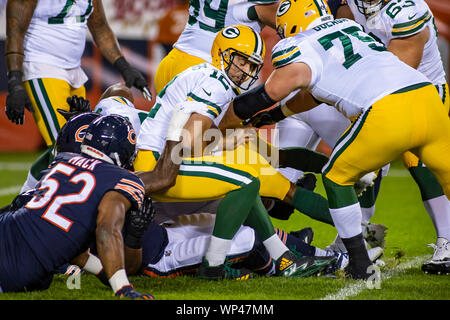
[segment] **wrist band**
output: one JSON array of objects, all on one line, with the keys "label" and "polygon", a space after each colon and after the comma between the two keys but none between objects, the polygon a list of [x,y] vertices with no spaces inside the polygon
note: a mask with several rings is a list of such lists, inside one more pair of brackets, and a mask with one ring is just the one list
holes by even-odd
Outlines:
[{"label": "wrist band", "polygon": [[103,270],[103,267],[99,258],[89,253],[89,256],[83,269],[84,270],[90,273],[97,275]]},{"label": "wrist band", "polygon": [[20,52],[10,51],[8,52],[7,52],[3,55],[6,56],[12,54],[16,54],[24,56],[24,53]]},{"label": "wrist band", "polygon": [[130,284],[127,277],[126,273],[124,269],[120,269],[114,273],[114,275],[109,278],[109,282],[114,293],[115,293],[120,290],[125,286],[129,286]]},{"label": "wrist band", "polygon": [[295,113],[290,110],[285,103],[281,105],[281,110],[284,116],[287,117],[288,117],[295,114]]}]

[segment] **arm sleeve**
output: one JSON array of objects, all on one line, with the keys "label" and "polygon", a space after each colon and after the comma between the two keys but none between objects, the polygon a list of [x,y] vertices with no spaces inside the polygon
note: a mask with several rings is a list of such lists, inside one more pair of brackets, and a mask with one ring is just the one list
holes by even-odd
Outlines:
[{"label": "arm sleeve", "polygon": [[429,11],[428,7],[424,5],[417,1],[414,5],[406,6],[408,7],[403,6],[399,12],[394,15],[393,22],[391,30],[391,35],[392,39],[399,38],[408,37],[418,33],[422,31],[426,26],[427,22],[433,18],[431,11]]}]

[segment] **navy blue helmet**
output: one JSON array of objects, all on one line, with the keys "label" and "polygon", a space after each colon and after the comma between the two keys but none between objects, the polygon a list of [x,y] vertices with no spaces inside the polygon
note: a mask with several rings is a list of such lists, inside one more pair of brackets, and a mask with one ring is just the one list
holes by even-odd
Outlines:
[{"label": "navy blue helmet", "polygon": [[126,169],[131,169],[136,153],[136,134],[131,123],[125,118],[119,115],[106,115],[98,118],[91,123],[87,129],[81,147],[81,152],[95,158],[101,159],[105,161]]},{"label": "navy blue helmet", "polygon": [[91,122],[100,116],[100,114],[92,112],[86,112],[71,117],[61,129],[58,134],[55,146],[56,152],[64,152],[81,153],[80,147],[85,135],[86,130]]}]

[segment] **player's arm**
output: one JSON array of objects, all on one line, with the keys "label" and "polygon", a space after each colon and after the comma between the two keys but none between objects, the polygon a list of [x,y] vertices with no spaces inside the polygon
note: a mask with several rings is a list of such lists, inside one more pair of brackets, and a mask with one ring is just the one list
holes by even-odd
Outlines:
[{"label": "player's arm", "polygon": [[95,9],[89,18],[87,24],[94,40],[100,51],[105,58],[118,69],[124,79],[126,86],[131,87],[133,86],[140,90],[148,101],[152,99],[147,81],[140,72],[130,65],[122,54],[117,39],[108,23],[101,0],[93,0],[93,4]]},{"label": "player's arm", "polygon": [[17,70],[22,71],[23,65],[24,52],[23,41],[37,4],[37,0],[20,1],[18,0],[11,0],[7,2],[6,13],[6,32],[5,53],[7,66],[7,70],[10,71]]},{"label": "player's arm", "polygon": [[123,296],[136,299],[153,299],[152,295],[143,295],[135,291],[129,282],[125,268],[125,261],[132,261],[132,265],[127,266],[130,274],[136,271],[140,267],[142,259],[142,249],[133,249],[123,245],[122,229],[124,225],[126,211],[131,207],[130,201],[123,195],[115,191],[109,191],[103,197],[98,207],[97,225],[96,232],[96,242],[98,255],[104,268],[105,273],[114,292],[118,296]]},{"label": "player's arm", "polygon": [[94,0],[93,5],[95,9],[89,18],[87,24],[90,32],[96,44],[104,57],[112,64],[119,58],[122,56],[122,55],[117,39],[109,25],[105,15],[104,9],[101,0]]},{"label": "player's arm", "polygon": [[[254,15],[256,15],[257,20],[266,25],[274,29],[276,28],[276,13],[278,8],[279,2],[278,0],[277,2],[269,4],[264,4],[256,5],[250,10],[254,10]],[[248,13],[251,14],[251,12]]]},{"label": "player's arm", "polygon": [[174,162],[172,157],[172,153],[174,153],[175,157],[179,159],[180,155],[176,155],[174,150],[179,150],[176,148],[180,141],[166,141],[165,148],[159,158],[155,167],[152,171],[146,171],[134,172],[142,181],[144,183],[145,195],[150,195],[154,193],[161,192],[175,185],[176,179],[179,169],[180,163]]},{"label": "player's arm", "polygon": [[7,2],[6,13],[6,31],[5,54],[7,67],[8,87],[8,95],[7,95],[5,112],[9,120],[17,124],[23,124],[24,120],[24,108],[27,108],[30,112],[34,112],[30,100],[22,84],[23,69],[24,51],[24,39],[35,9],[37,4],[37,0],[22,1],[16,0],[11,0]]},{"label": "player's arm", "polygon": [[418,33],[409,37],[399,38],[392,39],[386,49],[391,52],[395,55],[402,61],[412,67],[416,69],[419,65],[423,54],[424,48],[430,36],[428,27]]},{"label": "player's arm", "polygon": [[292,63],[280,68],[275,69],[271,74],[265,83],[236,97],[232,102],[219,126],[221,129],[238,127],[242,126],[242,122],[251,118],[257,113],[270,107],[287,96],[293,91],[300,88],[307,88],[312,79],[311,69],[304,63]]}]

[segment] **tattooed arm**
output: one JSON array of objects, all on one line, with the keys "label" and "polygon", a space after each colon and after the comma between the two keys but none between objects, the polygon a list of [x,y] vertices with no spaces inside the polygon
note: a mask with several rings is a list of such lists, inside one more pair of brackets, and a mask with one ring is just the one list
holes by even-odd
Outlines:
[{"label": "tattooed arm", "polygon": [[7,21],[6,26],[6,46],[5,51],[7,67],[7,71],[22,71],[23,66],[24,50],[23,43],[25,35],[32,17],[37,4],[37,0],[9,0],[7,4],[6,13],[6,17]]},{"label": "tattooed arm", "polygon": [[88,20],[88,27],[91,33],[96,44],[104,57],[112,64],[122,55],[117,39],[109,25],[106,18],[103,6],[101,0],[93,0],[94,11]]}]

